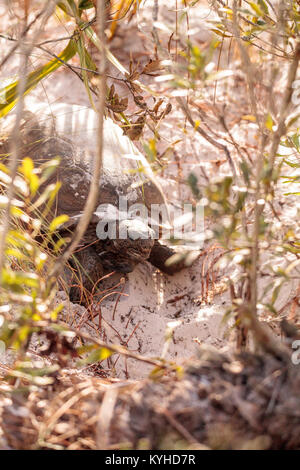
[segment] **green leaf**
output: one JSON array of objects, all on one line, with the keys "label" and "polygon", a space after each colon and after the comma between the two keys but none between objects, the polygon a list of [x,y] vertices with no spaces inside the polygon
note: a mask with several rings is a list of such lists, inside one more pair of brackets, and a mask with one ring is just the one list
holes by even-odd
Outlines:
[{"label": "green leaf", "polygon": [[280,291],[282,287],[283,283],[282,283],[278,285],[274,288],[274,289],[272,293],[271,303],[274,307],[274,304],[278,297]]},{"label": "green leaf", "polygon": [[79,361],[80,365],[89,364],[99,362],[104,360],[111,356],[114,353],[106,348],[102,347],[92,351],[92,352],[87,358],[82,360],[83,361]]},{"label": "green leaf", "polygon": [[63,310],[64,306],[63,304],[59,304],[50,314],[50,318],[54,321],[56,321],[59,313]]},{"label": "green leaf", "polygon": [[16,218],[21,220],[25,223],[29,223],[30,219],[28,215],[21,209],[20,208],[15,206],[11,206],[10,211],[12,216],[16,217]]},{"label": "green leaf", "polygon": [[200,192],[198,185],[198,180],[197,176],[193,173],[190,173],[188,177],[188,184],[190,187],[192,191],[194,196],[198,199],[199,199],[201,195]]},{"label": "green leaf", "polygon": [[38,177],[34,172],[34,166],[33,162],[29,157],[25,157],[22,161],[22,164],[20,169],[22,173],[25,177],[29,183],[30,190],[33,197],[36,193],[39,187],[40,182]]},{"label": "green leaf", "polygon": [[74,0],[65,0],[58,2],[57,6],[62,9],[63,12],[67,14],[76,18],[78,17],[79,13],[79,12],[75,3]]},{"label": "green leaf", "polygon": [[260,7],[256,4],[253,2],[249,2],[249,3],[254,11],[258,16],[263,16],[264,14],[264,13]]},{"label": "green leaf", "polygon": [[265,303],[267,304],[262,304],[267,308],[268,308],[270,312],[276,315],[277,315],[278,312],[277,311],[273,305],[269,303]]},{"label": "green leaf", "polygon": [[29,180],[34,170],[34,165],[32,159],[28,157],[25,157],[22,161],[21,170],[24,176]]},{"label": "green leaf", "polygon": [[[38,83],[60,67],[64,62],[68,62],[77,52],[76,41],[70,40],[68,44],[64,50],[54,59],[44,65],[39,67],[28,75],[25,90],[25,95],[29,93],[32,89],[36,87]],[[18,100],[18,90],[19,80],[17,80],[2,89],[0,89],[0,93],[3,98],[3,102],[0,103],[0,118],[6,115],[16,104]]]},{"label": "green leaf", "polygon": [[270,131],[272,131],[274,123],[273,124],[273,120],[272,117],[270,113],[268,113],[265,124],[266,128]]},{"label": "green leaf", "polygon": [[18,330],[18,335],[16,339],[13,343],[13,348],[18,349],[21,347],[22,343],[23,343],[27,340],[28,336],[31,332],[31,328],[29,326],[25,325]]},{"label": "green leaf", "polygon": [[5,252],[5,253],[7,257],[10,256],[15,258],[19,260],[23,260],[27,259],[27,256],[22,252],[16,248],[8,248]]},{"label": "green leaf", "polygon": [[224,32],[217,29],[212,28],[211,31],[213,31],[215,34],[224,38],[231,38],[232,36],[233,35]]},{"label": "green leaf", "polygon": [[42,175],[40,179],[40,183],[41,185],[47,181],[57,168],[59,166],[60,162],[60,158],[56,157],[58,158],[51,159],[51,160],[44,163],[39,167],[40,172],[41,170]]},{"label": "green leaf", "polygon": [[9,269],[3,268],[2,273],[2,284],[7,287],[9,286],[16,291],[23,290],[24,286],[32,288],[38,288],[39,284],[39,276],[33,273],[17,271],[13,271]]},{"label": "green leaf", "polygon": [[92,2],[93,1],[87,0],[81,0],[79,3],[79,9],[84,10],[94,8],[94,6]]},{"label": "green leaf", "polygon": [[49,231],[52,233],[60,226],[69,220],[69,216],[65,215],[61,215],[59,216],[58,216],[50,223],[49,227]]},{"label": "green leaf", "polygon": [[268,11],[268,7],[265,1],[263,0],[257,0],[258,2],[258,3],[263,11],[268,14],[269,10]]},{"label": "green leaf", "polygon": [[97,111],[96,108],[92,95],[89,84],[88,73],[85,69],[89,69],[90,65],[94,71],[96,68],[95,64],[94,64],[89,55],[84,45],[84,42],[82,37],[80,35],[80,38],[77,44],[77,49],[80,60],[80,64],[82,68],[82,75],[84,83],[89,99],[90,102],[94,110]]},{"label": "green leaf", "polygon": [[46,187],[44,191],[34,204],[32,205],[31,210],[35,210],[37,209],[48,202],[48,204],[49,208],[50,208],[61,186],[61,182],[57,182],[56,184],[51,184]]},{"label": "green leaf", "polygon": [[66,240],[63,238],[61,238],[54,244],[53,249],[54,253],[56,253],[57,254],[60,250],[62,246],[66,243]]},{"label": "green leaf", "polygon": [[297,161],[296,163],[292,162],[288,161],[290,160],[284,159],[284,163],[285,163],[289,166],[293,168],[300,168],[300,165]]}]

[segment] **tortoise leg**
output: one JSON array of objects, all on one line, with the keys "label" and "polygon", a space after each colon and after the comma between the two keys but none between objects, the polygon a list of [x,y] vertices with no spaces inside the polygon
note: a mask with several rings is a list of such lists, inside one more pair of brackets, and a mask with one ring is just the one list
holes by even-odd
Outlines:
[{"label": "tortoise leg", "polygon": [[84,248],[74,254],[71,260],[71,263],[74,269],[74,273],[72,281],[72,284],[69,295],[72,302],[79,302],[84,304],[88,303],[90,295],[92,292],[95,285],[103,275],[103,268],[99,257],[93,245],[88,247]]},{"label": "tortoise leg", "polygon": [[165,264],[168,259],[169,258],[176,253],[174,250],[167,246],[160,244],[160,242],[156,240],[150,254],[148,261],[163,272],[167,274],[172,275],[186,268],[186,265],[184,264],[184,260],[181,260],[171,264],[172,265],[166,266]]}]

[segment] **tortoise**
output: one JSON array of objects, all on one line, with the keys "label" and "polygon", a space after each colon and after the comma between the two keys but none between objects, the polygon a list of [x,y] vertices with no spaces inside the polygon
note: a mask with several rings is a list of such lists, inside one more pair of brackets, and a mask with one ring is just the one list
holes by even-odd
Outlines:
[{"label": "tortoise", "polygon": [[[103,167],[98,198],[93,217],[81,242],[81,247],[71,262],[76,269],[83,265],[85,271],[80,274],[84,287],[90,291],[98,280],[107,272],[114,271],[122,273],[130,273],[138,263],[148,261],[165,273],[172,274],[184,268],[182,260],[167,266],[165,261],[174,254],[174,250],[158,241],[159,228],[157,224],[151,227],[141,219],[141,214],[136,214],[135,207],[144,207],[149,209],[152,204],[166,207],[166,201],[161,187],[154,176],[147,160],[117,124],[107,117],[104,121],[103,144]],[[63,183],[51,212],[51,218],[63,214],[69,215],[69,220],[58,229],[63,237],[71,233],[78,222],[88,195],[93,169],[96,145],[97,113],[91,109],[76,105],[56,104],[45,110],[39,106],[30,105],[30,111],[25,111],[21,128],[22,142],[21,158],[28,156],[38,165],[57,157],[60,157],[60,165],[47,184],[58,180]],[[128,212],[120,210],[120,200],[126,201],[132,210]],[[70,291],[71,300],[78,300],[78,288]],[[117,237],[111,236],[112,228],[116,229]],[[118,218],[114,225],[116,214]],[[2,148],[1,153],[6,153]]]}]

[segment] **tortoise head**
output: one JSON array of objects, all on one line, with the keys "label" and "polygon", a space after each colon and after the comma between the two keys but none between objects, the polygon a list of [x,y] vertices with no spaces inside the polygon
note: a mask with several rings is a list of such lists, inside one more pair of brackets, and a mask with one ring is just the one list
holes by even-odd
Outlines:
[{"label": "tortoise head", "polygon": [[[149,258],[154,242],[154,231],[146,224],[139,219],[132,219],[128,220],[122,220],[119,224],[119,234],[122,234],[122,238],[110,239],[105,240],[104,244],[104,250],[100,253],[102,265],[103,265],[104,269],[124,273],[128,273],[133,271],[137,264],[145,261]],[[125,234],[127,235],[125,239]]]}]

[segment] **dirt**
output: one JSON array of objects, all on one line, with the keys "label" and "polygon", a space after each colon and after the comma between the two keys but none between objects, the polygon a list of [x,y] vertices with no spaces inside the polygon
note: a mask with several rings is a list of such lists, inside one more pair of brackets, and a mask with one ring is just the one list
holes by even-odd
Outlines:
[{"label": "dirt", "polygon": [[195,450],[279,450],[298,449],[300,444],[299,403],[299,368],[278,360],[272,355],[258,355],[247,353],[232,356],[218,352],[206,346],[199,349],[198,358],[185,363],[184,374],[171,372],[166,376],[137,381],[127,380],[113,383],[106,380],[61,370],[50,387],[31,387],[26,396],[14,393],[3,405],[2,419],[4,434],[4,448],[23,449],[66,449],[70,450],[89,449],[118,449]]}]

